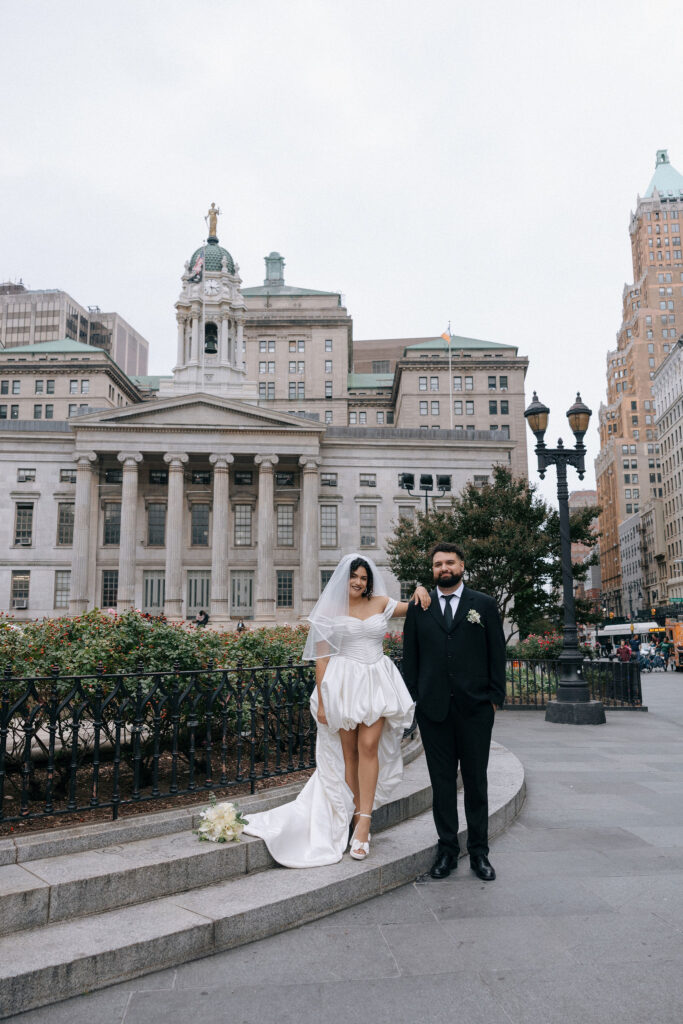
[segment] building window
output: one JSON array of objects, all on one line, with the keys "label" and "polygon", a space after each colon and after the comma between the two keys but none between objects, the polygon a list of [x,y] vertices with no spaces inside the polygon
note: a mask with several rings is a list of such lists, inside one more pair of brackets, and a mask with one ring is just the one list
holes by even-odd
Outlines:
[{"label": "building window", "polygon": [[234,542],[235,546],[250,546],[252,543],[252,509],[251,505],[237,504],[234,508]]},{"label": "building window", "polygon": [[491,390],[496,390],[496,377],[494,376],[488,376],[488,389]]},{"label": "building window", "polygon": [[42,405],[36,403],[33,408],[33,420],[37,420],[42,418]]},{"label": "building window", "polygon": [[205,503],[193,503],[191,507],[191,546],[208,546],[209,542],[209,505]]},{"label": "building window", "polygon": [[122,475],[123,471],[121,467],[116,469],[105,469],[104,474],[104,480],[105,484],[122,484]]},{"label": "building window", "polygon": [[277,608],[289,608],[293,607],[293,570],[278,570],[276,574],[277,588]]},{"label": "building window", "polygon": [[398,514],[399,520],[405,520],[411,522],[415,522],[415,515],[416,511],[414,505],[398,505]]},{"label": "building window", "polygon": [[278,487],[293,487],[295,484],[295,473],[290,471],[279,471],[274,473],[275,485]]},{"label": "building window", "polygon": [[489,415],[497,415],[497,410],[498,404],[496,400],[489,400]]},{"label": "building window", "polygon": [[50,403],[45,405],[45,419],[54,419],[54,405]]},{"label": "building window", "polygon": [[35,382],[35,394],[44,394],[44,381],[37,379]]},{"label": "building window", "polygon": [[499,385],[501,390],[508,390],[508,375],[504,375],[499,377]]},{"label": "building window", "polygon": [[55,379],[48,379],[46,382],[46,393],[50,395],[55,395]]},{"label": "building window", "polygon": [[5,404],[0,404],[0,419],[5,420],[7,419],[7,405]]},{"label": "building window", "polygon": [[325,472],[320,473],[320,482],[321,486],[337,487],[337,482],[338,478],[337,473]]},{"label": "building window", "polygon": [[453,376],[453,391],[462,391],[462,376]]},{"label": "building window", "polygon": [[322,592],[332,576],[334,571],[333,569],[321,569],[320,572],[320,588]]},{"label": "building window", "polygon": [[324,417],[324,422],[328,425],[333,423],[333,410],[325,410]]},{"label": "building window", "polygon": [[377,507],[374,505],[360,505],[360,544],[361,548],[376,547],[377,543]]},{"label": "building window", "polygon": [[372,374],[388,374],[390,371],[390,360],[372,360]]},{"label": "building window", "polygon": [[508,400],[501,400],[500,405],[500,411],[501,415],[509,415],[509,404]]},{"label": "building window", "polygon": [[296,361],[294,360],[290,360],[289,363],[289,374],[291,375],[295,375],[296,373]]},{"label": "building window", "polygon": [[69,468],[68,469],[62,468],[60,471],[60,478],[59,476],[60,483],[68,483],[75,484],[77,476],[77,470]]},{"label": "building window", "polygon": [[290,401],[296,401],[296,382],[290,381],[288,385],[288,397]]},{"label": "building window", "polygon": [[32,542],[33,516],[34,508],[33,503],[17,503],[15,511],[15,522],[14,545],[31,546]]},{"label": "building window", "polygon": [[357,415],[356,411],[350,411],[349,414],[349,425],[356,425],[357,423]]},{"label": "building window", "polygon": [[234,474],[234,482],[236,486],[248,486],[252,485],[253,479],[253,471],[241,471],[237,470]]},{"label": "building window", "polygon": [[298,400],[305,400],[305,383],[302,381],[297,382],[297,396]]},{"label": "building window", "polygon": [[74,395],[78,394],[78,380],[71,379],[69,383],[69,394]]},{"label": "building window", "polygon": [[104,504],[104,519],[103,544],[116,546],[120,544],[120,536],[121,504],[118,502],[108,502]]},{"label": "building window", "polygon": [[394,412],[392,411],[387,411],[386,421],[388,425],[393,425],[394,423]]},{"label": "building window", "polygon": [[57,533],[57,546],[70,546],[73,544],[74,522],[74,503],[58,503],[58,510]]},{"label": "building window", "polygon": [[166,503],[150,503],[148,506],[148,531],[147,542],[148,546],[154,546],[163,547],[165,543]]},{"label": "building window", "polygon": [[332,391],[333,381],[325,381],[325,393],[324,398],[333,398]]},{"label": "building window", "polygon": [[83,379],[80,383],[80,390],[81,394],[89,394],[90,390],[89,383],[90,385],[89,379]]},{"label": "building window", "polygon": [[191,474],[191,482],[195,485],[210,485],[212,480],[212,475],[210,470],[194,470]]},{"label": "building window", "polygon": [[419,391],[427,391],[428,385],[427,383],[428,379],[426,376],[419,376]]},{"label": "building window", "polygon": [[36,472],[35,468],[17,468],[17,483],[34,482],[36,478]]},{"label": "building window", "polygon": [[21,392],[21,384],[20,380],[12,380],[12,395],[19,395]]},{"label": "building window", "polygon": [[367,412],[365,411],[360,411],[358,415],[359,415],[359,425],[365,425],[367,422]]},{"label": "building window", "polygon": [[474,402],[471,400],[467,400],[465,404],[466,408],[466,415],[474,415]]},{"label": "building window", "polygon": [[376,416],[376,421],[378,425],[383,425],[385,421],[385,415],[383,411],[377,411]]},{"label": "building window", "polygon": [[439,378],[436,376],[430,376],[430,391],[439,391]]},{"label": "building window", "polygon": [[440,415],[440,402],[437,400],[433,400],[431,403],[431,415],[436,416]]},{"label": "building window", "polygon": [[102,574],[102,607],[105,608],[115,607],[117,602],[118,592],[118,569],[112,570],[104,570]]},{"label": "building window", "polygon": [[338,547],[338,511],[336,505],[320,505],[320,537],[321,547],[334,548]]},{"label": "building window", "polygon": [[5,395],[9,394],[9,380],[2,380],[0,383],[0,394]]},{"label": "building window", "polygon": [[508,440],[510,439],[510,426],[507,424],[502,424],[500,428],[503,435],[503,439]]},{"label": "building window", "polygon": [[465,391],[473,391],[473,376],[465,376]]},{"label": "building window", "polygon": [[19,408],[18,404],[12,404],[10,408],[10,418],[14,420],[19,420]]},{"label": "building window", "polygon": [[149,474],[149,483],[152,485],[167,485],[168,481],[168,470],[164,469],[150,469]]},{"label": "building window", "polygon": [[499,424],[491,423],[489,429],[492,432],[497,432],[499,428],[498,425]]},{"label": "building window", "polygon": [[28,608],[29,596],[30,571],[25,570],[13,570],[11,577],[11,608],[20,610]]},{"label": "building window", "polygon": [[429,413],[429,402],[420,400],[419,405],[419,414],[422,416],[427,416]]},{"label": "building window", "polygon": [[277,546],[293,546],[294,542],[294,506],[287,504],[283,505],[278,505],[276,510],[277,516]]},{"label": "building window", "polygon": [[462,400],[454,400],[454,415],[462,415],[463,411],[463,404]]},{"label": "building window", "polygon": [[68,609],[69,605],[70,589],[70,582],[71,574],[70,570],[56,570],[54,584],[54,600],[53,605],[55,609]]},{"label": "building window", "polygon": [[359,479],[359,485],[363,487],[376,487],[376,473],[361,473]]},{"label": "building window", "polygon": [[332,339],[325,339],[325,351],[328,352],[332,352],[333,348],[333,344]]}]

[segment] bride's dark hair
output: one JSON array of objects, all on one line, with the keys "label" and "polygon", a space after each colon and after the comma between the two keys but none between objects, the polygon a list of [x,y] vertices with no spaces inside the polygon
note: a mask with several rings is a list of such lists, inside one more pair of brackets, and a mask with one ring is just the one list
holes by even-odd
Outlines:
[{"label": "bride's dark hair", "polygon": [[366,588],[362,596],[370,599],[373,594],[373,589],[374,583],[372,570],[369,564],[362,558],[358,557],[352,561],[349,570],[349,579],[357,569],[361,568],[365,569],[367,576],[367,581]]}]

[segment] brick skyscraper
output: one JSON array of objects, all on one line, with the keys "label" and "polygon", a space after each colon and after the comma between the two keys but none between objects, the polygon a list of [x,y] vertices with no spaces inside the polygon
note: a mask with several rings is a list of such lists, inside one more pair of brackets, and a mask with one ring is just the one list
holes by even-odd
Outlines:
[{"label": "brick skyscraper", "polygon": [[683,250],[681,238],[683,219],[683,176],[670,165],[667,150],[658,150],[655,171],[644,197],[638,196],[635,212],[631,214],[629,227],[633,268],[633,284],[624,285],[622,323],[617,335],[617,348],[607,353],[607,404],[600,404],[599,419],[601,450],[595,462],[598,500],[602,510],[599,520],[603,603],[618,615],[623,612],[618,524],[639,510],[645,501],[662,498],[660,448],[656,438],[652,382],[655,370],[673,347],[683,325]]}]

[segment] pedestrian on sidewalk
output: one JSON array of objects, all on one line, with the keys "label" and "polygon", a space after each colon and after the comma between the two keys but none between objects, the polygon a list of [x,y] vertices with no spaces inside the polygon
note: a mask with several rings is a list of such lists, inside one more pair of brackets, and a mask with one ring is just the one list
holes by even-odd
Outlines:
[{"label": "pedestrian on sidewalk", "polygon": [[428,610],[413,605],[409,606],[404,629],[403,670],[406,684],[416,704],[416,712],[433,790],[433,813],[439,839],[437,857],[430,871],[432,878],[445,878],[457,865],[459,853],[457,795],[457,772],[459,763],[463,781],[468,835],[467,845],[471,867],[481,880],[495,880],[495,872],[488,859],[488,813],[487,768],[495,712],[505,701],[506,685],[505,639],[495,600],[463,585],[464,553],[458,545],[444,542],[435,545],[430,554],[435,585]]},{"label": "pedestrian on sidewalk", "polygon": [[626,662],[630,661],[633,653],[631,648],[626,642],[626,640],[623,640],[617,649],[617,656],[621,662]]}]

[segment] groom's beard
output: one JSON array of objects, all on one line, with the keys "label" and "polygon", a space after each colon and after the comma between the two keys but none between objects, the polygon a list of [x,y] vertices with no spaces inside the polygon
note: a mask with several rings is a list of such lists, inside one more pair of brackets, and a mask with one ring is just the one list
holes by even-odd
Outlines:
[{"label": "groom's beard", "polygon": [[447,589],[458,586],[463,577],[463,573],[456,573],[446,572],[437,576],[435,581],[438,586]]}]

